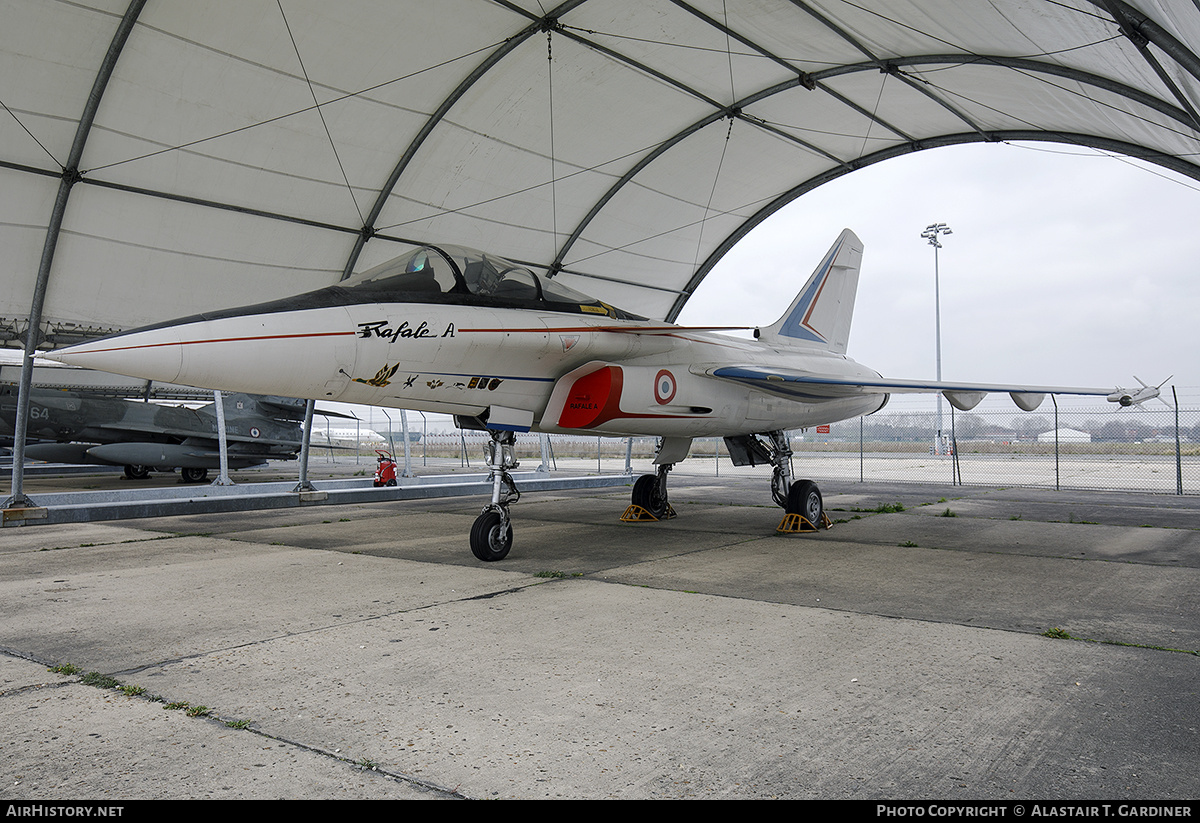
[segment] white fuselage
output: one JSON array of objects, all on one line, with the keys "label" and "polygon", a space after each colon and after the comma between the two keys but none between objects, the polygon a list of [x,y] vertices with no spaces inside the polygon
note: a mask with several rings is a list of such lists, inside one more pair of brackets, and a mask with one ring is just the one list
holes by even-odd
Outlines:
[{"label": "white fuselage", "polygon": [[808,427],[870,413],[881,406],[881,396],[850,393],[842,397],[793,399],[706,375],[705,369],[728,364],[800,369],[815,375],[851,379],[878,375],[846,357],[818,349],[770,348],[753,341],[641,321],[615,320],[607,316],[431,303],[369,303],[235,316],[142,330],[73,347],[68,362],[106,371],[206,388],[329,400],[475,417],[504,409],[526,413],[530,429],[549,432],[575,431],[606,435],[725,436]]}]

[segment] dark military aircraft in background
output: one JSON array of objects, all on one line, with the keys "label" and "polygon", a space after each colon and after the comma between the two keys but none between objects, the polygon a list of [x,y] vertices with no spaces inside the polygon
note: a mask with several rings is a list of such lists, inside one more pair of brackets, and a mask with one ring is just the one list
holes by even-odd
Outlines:
[{"label": "dark military aircraft in background", "polygon": [[[197,408],[83,394],[60,390],[38,389],[32,390],[25,457],[48,462],[123,466],[127,478],[143,479],[152,471],[172,471],[178,467],[183,482],[204,482],[209,469],[220,468],[217,412],[213,402]],[[294,460],[300,448],[306,401],[289,398],[238,394],[223,395],[228,463],[230,469],[248,468],[273,460]],[[10,440],[15,426],[17,386],[0,384],[0,427]]]}]

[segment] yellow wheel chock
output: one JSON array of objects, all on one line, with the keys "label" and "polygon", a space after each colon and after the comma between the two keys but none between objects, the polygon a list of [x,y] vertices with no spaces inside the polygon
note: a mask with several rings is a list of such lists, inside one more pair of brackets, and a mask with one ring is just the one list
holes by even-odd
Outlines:
[{"label": "yellow wheel chock", "polygon": [[661,518],[654,515],[646,509],[635,504],[629,505],[621,517],[621,522],[654,522],[671,519],[677,516],[675,511],[672,506],[668,503],[666,512]]},{"label": "yellow wheel chock", "polygon": [[822,528],[827,530],[832,528],[832,522],[823,511],[820,518],[821,522],[819,528],[801,514],[787,513],[777,528],[777,532],[783,534],[808,533],[817,532]]}]

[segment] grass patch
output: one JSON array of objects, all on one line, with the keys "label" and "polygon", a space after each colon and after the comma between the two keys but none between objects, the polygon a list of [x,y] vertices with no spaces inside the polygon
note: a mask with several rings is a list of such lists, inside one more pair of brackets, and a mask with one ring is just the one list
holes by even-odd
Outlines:
[{"label": "grass patch", "polygon": [[1043,632],[1042,636],[1055,639],[1065,639],[1083,642],[1117,646],[1187,654],[1200,657],[1200,650],[1179,648],[1150,644],[1146,644],[1109,640],[1101,640],[1071,636],[1065,629],[1055,627]]},{"label": "grass patch", "polygon": [[81,679],[81,683],[99,688],[105,688],[109,689],[116,688],[121,685],[115,678],[92,671],[84,675]]},{"label": "grass patch", "polygon": [[58,674],[69,675],[79,674],[82,670],[78,667],[70,663],[66,663],[50,668],[50,671]]},{"label": "grass patch", "polygon": [[948,507],[938,516],[943,517],[957,517],[957,514]]},{"label": "grass patch", "polygon": [[882,504],[873,508],[865,508],[851,507],[849,511],[869,513],[897,513],[905,511],[905,507],[901,504],[897,503]]}]

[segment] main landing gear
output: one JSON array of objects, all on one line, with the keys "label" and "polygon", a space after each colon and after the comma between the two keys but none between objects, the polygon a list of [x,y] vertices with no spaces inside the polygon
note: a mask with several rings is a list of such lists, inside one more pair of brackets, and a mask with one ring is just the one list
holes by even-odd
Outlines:
[{"label": "main landing gear", "polygon": [[[780,430],[761,434],[725,438],[732,462],[738,466],[771,465],[773,469],[771,488],[774,501],[785,510],[785,516],[776,530],[781,533],[813,532],[832,525],[824,512],[821,492],[813,481],[805,479],[793,481],[791,464],[792,454],[788,437]],[[675,516],[675,512],[668,502],[666,480],[675,460],[682,459],[677,447],[664,463],[666,448],[663,444],[656,459],[657,473],[640,476],[633,487],[631,503],[621,519],[628,522],[635,522],[667,519]]]},{"label": "main landing gear", "polygon": [[508,506],[520,499],[520,494],[508,471],[518,466],[514,453],[515,436],[513,432],[489,430],[490,441],[486,463],[489,469],[489,480],[492,484],[492,500],[475,521],[470,532],[470,543],[473,554],[480,560],[489,562],[502,560],[510,551],[513,538]]},{"label": "main landing gear", "polygon": [[[766,456],[773,468],[771,487],[774,500],[785,510],[785,515],[776,532],[785,533],[814,532],[821,528],[827,529],[832,526],[823,509],[823,501],[819,488],[813,481],[805,479],[793,481],[791,462],[793,454],[788,436],[782,431],[767,432],[768,444],[755,437],[747,438],[759,449],[758,453]],[[730,444],[731,456],[734,446]]]},{"label": "main landing gear", "polygon": [[199,483],[203,482],[207,479],[208,473],[207,469],[201,468],[197,468],[181,467],[181,482],[186,483]]},{"label": "main landing gear", "polygon": [[[172,467],[163,468],[132,464],[126,464],[123,469],[125,477],[132,480],[140,480],[148,478],[152,471],[173,471]],[[181,467],[181,483],[200,483],[206,481],[208,473],[206,468]]]},{"label": "main landing gear", "polygon": [[773,468],[772,485],[772,495],[777,504],[784,508],[786,514],[776,530],[781,533],[814,532],[821,528],[830,528],[831,523],[824,513],[822,497],[818,487],[813,481],[805,479],[792,481],[791,459],[793,455],[787,435],[781,431],[773,431],[766,434],[770,442],[769,446],[754,438],[754,442],[765,452]]}]

